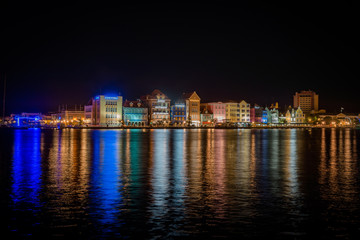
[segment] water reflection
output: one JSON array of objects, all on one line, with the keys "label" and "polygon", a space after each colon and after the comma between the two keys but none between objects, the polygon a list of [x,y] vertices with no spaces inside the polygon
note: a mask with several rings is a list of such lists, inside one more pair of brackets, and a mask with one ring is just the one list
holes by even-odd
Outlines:
[{"label": "water reflection", "polygon": [[[13,131],[12,156],[1,160],[11,162],[11,184],[8,198],[2,196],[1,203],[5,204],[12,218],[6,218],[10,230],[22,237],[33,234],[63,237],[70,235],[81,237],[167,238],[220,236],[229,238],[238,235],[249,237],[258,237],[276,233],[281,236],[308,235],[312,233],[327,236],[337,235],[348,236],[358,232],[357,227],[360,222],[359,171],[358,154],[359,148],[357,131],[352,129],[315,129],[311,131],[294,129],[240,130],[211,129],[169,130],[164,129],[152,130],[68,130],[54,131],[30,129]],[[0,189],[5,194],[6,189]]]},{"label": "water reflection", "polygon": [[297,135],[297,131],[294,129],[292,129],[287,132],[290,135],[285,139],[289,140],[285,143],[286,149],[284,153],[285,157],[286,155],[285,168],[285,172],[286,186],[285,188],[286,196],[291,197],[289,198],[299,197],[298,187],[298,160],[299,152],[298,154]]},{"label": "water reflection", "polygon": [[41,140],[41,131],[35,128],[34,130],[28,131],[24,134],[21,130],[16,130],[14,134],[15,135],[14,139],[13,164],[13,175],[12,194],[12,198],[16,208],[21,208],[21,205],[26,205],[35,210],[40,207],[39,195],[41,186],[41,154],[40,150]]},{"label": "water reflection", "polygon": [[[15,211],[12,215],[11,221],[7,220],[8,228],[12,231],[17,231],[24,235],[30,234],[33,223],[38,224],[39,220],[37,216],[40,212],[42,203],[40,197],[42,184],[41,153],[41,131],[37,129],[31,129],[33,130],[24,132],[21,130],[14,131],[14,138],[12,166],[11,204],[11,208]],[[18,219],[22,219],[19,222]]]},{"label": "water reflection", "polygon": [[118,228],[122,221],[118,221],[118,216],[121,211],[123,203],[123,197],[122,190],[123,186],[120,169],[119,146],[122,145],[120,136],[122,132],[117,130],[109,131],[102,130],[104,131],[95,131],[92,136],[94,149],[93,151],[92,168],[90,189],[89,201],[93,210],[91,213],[93,218],[101,224],[100,228],[105,232],[112,231],[116,228]]}]

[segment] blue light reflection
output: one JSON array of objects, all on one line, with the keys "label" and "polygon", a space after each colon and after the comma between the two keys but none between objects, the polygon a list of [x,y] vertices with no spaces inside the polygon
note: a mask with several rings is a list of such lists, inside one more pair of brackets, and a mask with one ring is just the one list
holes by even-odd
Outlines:
[{"label": "blue light reflection", "polygon": [[114,131],[105,130],[93,131],[93,138],[94,150],[92,172],[91,181],[90,200],[92,207],[94,210],[91,214],[95,214],[95,219],[101,224],[104,231],[111,231],[111,229],[106,229],[105,225],[115,227],[119,224],[117,221],[117,216],[121,207],[123,202],[122,189],[123,185],[121,180],[119,150],[119,146],[121,131],[114,130]]},{"label": "blue light reflection", "polygon": [[30,129],[28,130],[15,130],[13,154],[12,182],[12,200],[16,208],[19,209],[26,205],[26,208],[35,210],[40,207],[40,202],[39,197],[41,181],[41,154],[40,150],[41,138],[41,129]]}]

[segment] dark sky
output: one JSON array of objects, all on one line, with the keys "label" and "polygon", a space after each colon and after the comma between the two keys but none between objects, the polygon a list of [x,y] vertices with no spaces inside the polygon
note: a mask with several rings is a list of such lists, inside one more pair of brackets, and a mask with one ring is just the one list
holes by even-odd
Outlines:
[{"label": "dark sky", "polygon": [[203,101],[244,100],[263,105],[278,101],[280,106],[292,104],[292,96],[297,91],[312,89],[319,94],[320,107],[332,112],[344,107],[346,112],[360,112],[358,88],[354,85],[359,81],[358,62],[359,46],[359,9],[351,2],[341,1],[318,4],[297,2],[289,5],[253,1],[236,5],[222,4],[167,4],[125,5],[115,8],[89,10],[75,6],[71,8],[19,9],[6,6],[1,9],[1,72],[6,73],[7,81],[6,114],[25,111],[32,112],[45,112],[57,109],[58,104],[84,104],[95,94],[120,92],[126,99],[135,99],[157,88],[174,99],[184,92],[196,90]]}]

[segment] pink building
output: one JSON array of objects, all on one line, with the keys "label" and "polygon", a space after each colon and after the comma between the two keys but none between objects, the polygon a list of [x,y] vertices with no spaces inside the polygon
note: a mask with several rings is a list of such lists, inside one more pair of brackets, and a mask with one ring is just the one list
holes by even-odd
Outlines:
[{"label": "pink building", "polygon": [[222,123],[225,122],[226,116],[226,104],[221,102],[213,102],[209,103],[201,103],[201,107],[206,106],[207,109],[213,113],[213,117],[214,121],[218,123]]},{"label": "pink building", "polygon": [[262,121],[263,112],[263,108],[256,104],[250,109],[250,122],[253,123],[261,123]]}]

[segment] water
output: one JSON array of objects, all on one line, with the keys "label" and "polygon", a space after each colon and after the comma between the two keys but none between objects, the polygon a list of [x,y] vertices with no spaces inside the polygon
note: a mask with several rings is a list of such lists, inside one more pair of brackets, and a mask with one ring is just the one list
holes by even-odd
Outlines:
[{"label": "water", "polygon": [[219,129],[165,130],[80,130],[0,129],[0,191],[1,229],[12,238],[36,238],[45,236],[53,238],[76,237],[82,239],[117,238],[166,239],[233,238],[238,237],[249,238],[274,237],[279,239],[338,238],[352,238],[360,234],[360,184],[359,173],[360,131],[351,129],[303,129],[233,130]]}]

